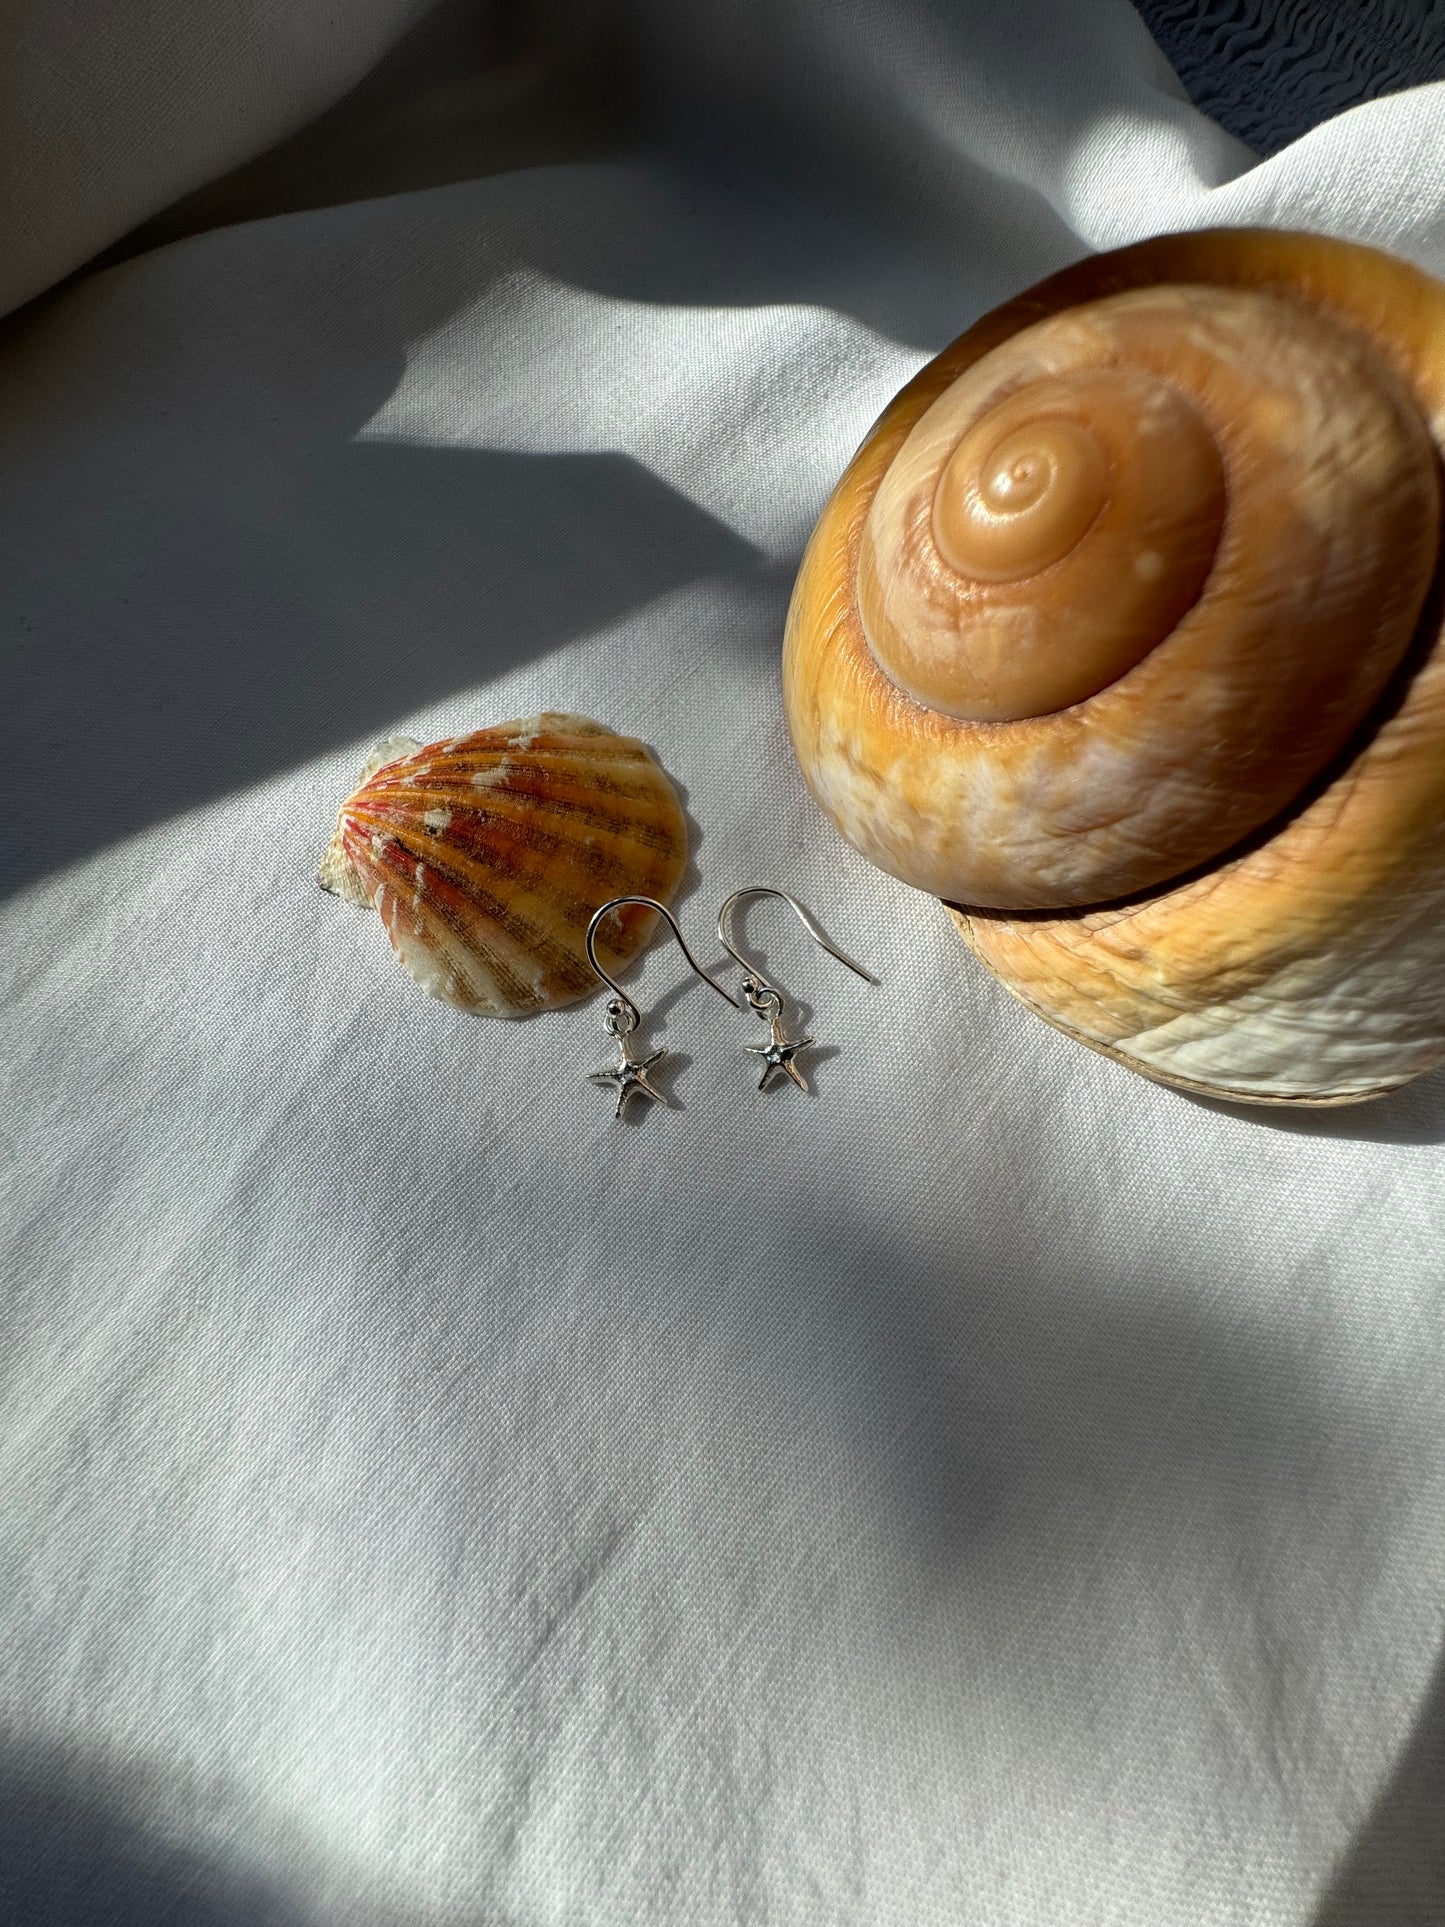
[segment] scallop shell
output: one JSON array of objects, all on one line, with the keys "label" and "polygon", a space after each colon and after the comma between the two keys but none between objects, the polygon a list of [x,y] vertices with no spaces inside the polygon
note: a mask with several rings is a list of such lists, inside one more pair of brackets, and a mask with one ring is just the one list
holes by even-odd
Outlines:
[{"label": "scallop shell", "polygon": [[[599,903],[633,892],[668,901],[681,879],[687,854],[686,818],[672,785],[645,745],[580,716],[550,712],[424,746],[409,738],[393,738],[373,752],[358,788],[343,805],[317,877],[323,888],[377,911],[401,963],[424,990],[464,1009],[492,1016],[520,1016],[576,1000],[601,987],[584,953],[586,928]],[[643,948],[657,918],[642,905],[615,911],[598,944],[600,960],[614,974]]]}]

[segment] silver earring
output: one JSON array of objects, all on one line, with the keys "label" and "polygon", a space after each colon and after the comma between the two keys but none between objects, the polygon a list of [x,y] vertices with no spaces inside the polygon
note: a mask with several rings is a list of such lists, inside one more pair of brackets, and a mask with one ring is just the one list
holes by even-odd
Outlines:
[{"label": "silver earring", "polygon": [[735,907],[745,899],[763,896],[778,897],[793,909],[816,944],[868,983],[877,982],[869,972],[835,947],[801,905],[788,892],[769,886],[755,886],[739,890],[727,899],[719,913],[717,927],[720,942],[745,971],[742,989],[749,1008],[769,1025],[768,1037],[764,1042],[743,1046],[745,1051],[763,1061],[758,1090],[766,1089],[774,1075],[784,1075],[806,1093],[809,1088],[795,1061],[796,1054],[815,1042],[810,1035],[789,1040],[783,1023],[786,1001],[783,991],[738,949],[729,935],[729,920]]},{"label": "silver earring", "polygon": [[669,1053],[660,1048],[644,1056],[637,1054],[633,1041],[642,1019],[638,1006],[601,967],[594,948],[600,922],[612,910],[628,903],[647,906],[665,918],[691,969],[736,1010],[741,1008],[731,994],[698,963],[690,950],[674,917],[665,905],[645,895],[619,895],[600,906],[592,916],[586,934],[586,954],[593,971],[614,994],[607,1004],[604,1020],[606,1030],[616,1043],[615,1062],[588,1074],[588,1080],[616,1091],[615,1119],[621,1117],[628,1100],[636,1094],[667,1106],[668,1098],[648,1079],[649,1070]]}]

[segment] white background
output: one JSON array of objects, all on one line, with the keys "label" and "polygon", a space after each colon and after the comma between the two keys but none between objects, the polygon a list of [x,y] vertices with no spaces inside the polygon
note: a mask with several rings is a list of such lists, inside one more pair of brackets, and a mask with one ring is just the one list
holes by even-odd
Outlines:
[{"label": "white background", "polygon": [[[1077,255],[1173,226],[1265,222],[1370,239],[1445,273],[1445,96],[1435,87],[1355,110],[1263,164],[1194,112],[1125,2],[698,0],[615,22],[636,93],[628,126],[553,164],[452,178],[523,82],[453,5],[409,119],[381,90],[330,116],[365,198],[350,198],[304,143],[218,192],[267,215],[144,250],[19,312],[0,343],[0,634],[6,654],[3,1415],[0,1419],[0,1893],[20,1923],[769,1923],[1398,1927],[1445,1918],[1441,1856],[1445,1082],[1433,1078],[1380,1105],[1297,1120],[1207,1107],[1144,1083],[1036,1024],[973,965],[937,906],[868,869],[818,816],[791,759],[778,688],[780,626],[802,543],[840,467],[894,388],[988,306]],[[762,905],[746,924],[816,1032],[815,1096],[757,1091],[735,1019],[658,944],[636,977],[677,1101],[619,1123],[584,1075],[606,1051],[596,1003],[515,1025],[468,1018],[415,992],[372,918],[316,891],[314,865],[370,743],[398,728],[428,740],[547,707],[577,710],[648,740],[686,793],[697,846],[680,914],[708,960],[716,904],[748,882],[792,888],[883,981],[864,986]],[[420,11],[381,0],[82,10],[23,0],[6,27],[5,298],[17,305],[183,194],[264,150],[342,95]],[[591,27],[576,8],[537,41],[585,67]]]}]

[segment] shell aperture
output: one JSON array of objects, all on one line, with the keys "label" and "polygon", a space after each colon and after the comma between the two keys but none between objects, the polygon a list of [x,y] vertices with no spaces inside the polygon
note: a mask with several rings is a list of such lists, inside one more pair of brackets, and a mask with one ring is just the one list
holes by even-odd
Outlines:
[{"label": "shell aperture", "polygon": [[[578,999],[601,988],[584,953],[587,924],[598,903],[632,892],[667,902],[681,880],[687,849],[686,819],[673,787],[644,744],[582,717],[550,712],[424,746],[415,745],[373,767],[343,805],[318,877],[324,888],[377,910],[400,961],[420,986],[443,1000],[485,1015],[518,1016]],[[645,906],[627,905],[609,917],[598,952],[609,971],[621,969],[646,943],[656,918]]]}]

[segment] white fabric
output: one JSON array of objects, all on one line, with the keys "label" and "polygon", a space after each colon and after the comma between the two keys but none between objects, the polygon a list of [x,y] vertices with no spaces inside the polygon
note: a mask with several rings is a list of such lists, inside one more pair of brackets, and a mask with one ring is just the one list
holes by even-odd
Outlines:
[{"label": "white fabric", "polygon": [[[1444,273],[1445,98],[1436,87],[1358,109],[1261,166],[1191,110],[1124,1],[691,5],[636,21],[669,145],[630,161],[534,170],[222,229],[88,278],[14,328],[0,359],[0,631],[7,639],[4,1421],[0,1423],[0,1917],[28,1922],[985,1924],[1396,1927],[1445,1917],[1438,1817],[1445,1363],[1441,1079],[1374,1107],[1293,1121],[1202,1106],[1133,1078],[1035,1023],[972,964],[937,906],[869,870],[819,818],[792,763],[778,695],[779,630],[802,540],[850,449],[909,371],[990,303],[1077,253],[1174,225],[1256,221],[1319,226],[1391,245]],[[740,1045],[754,1037],[658,943],[636,977],[679,1102],[621,1125],[583,1076],[605,1053],[596,1003],[515,1025],[470,1020],[413,990],[372,918],[316,891],[314,864],[370,742],[398,727],[426,739],[549,707],[575,709],[645,737],[686,790],[698,840],[681,916],[707,959],[716,903],[752,881],[793,888],[883,981],[860,984],[763,907],[748,929],[808,1008],[817,1096],[757,1093]],[[318,4],[242,14],[268,62]],[[213,165],[275,130],[244,90]],[[142,103],[110,154],[155,181]],[[55,124],[55,92],[28,95],[30,152]],[[11,162],[20,232],[47,218]],[[47,271],[97,239],[85,214]]]},{"label": "white fabric", "polygon": [[258,153],[341,96],[403,31],[426,12],[428,0],[248,0],[115,0],[115,4],[76,4],[74,0],[8,0],[0,32],[0,312],[28,299],[187,189]]}]

